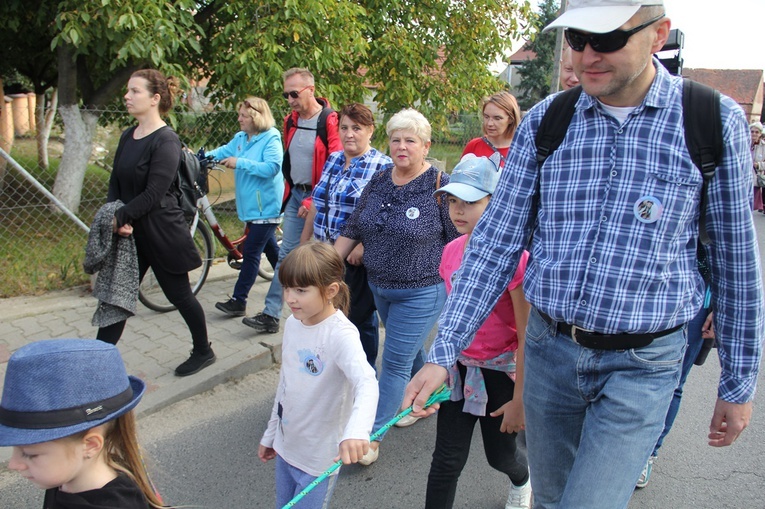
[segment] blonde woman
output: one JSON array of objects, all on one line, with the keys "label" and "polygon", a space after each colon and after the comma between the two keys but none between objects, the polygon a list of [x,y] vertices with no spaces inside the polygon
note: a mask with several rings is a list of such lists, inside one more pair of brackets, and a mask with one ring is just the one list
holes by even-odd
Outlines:
[{"label": "blonde woman", "polygon": [[242,245],[243,257],[241,269],[230,300],[216,303],[214,307],[230,316],[244,316],[249,292],[255,281],[263,251],[272,265],[276,266],[279,250],[275,237],[276,228],[281,221],[281,200],[284,193],[284,180],[281,173],[283,154],[280,132],[274,127],[275,122],[270,109],[265,100],[255,97],[249,97],[238,105],[238,121],[241,129],[228,144],[210,151],[207,155],[221,160],[221,164],[234,171],[237,213],[240,220],[246,223],[248,230],[247,238]]}]

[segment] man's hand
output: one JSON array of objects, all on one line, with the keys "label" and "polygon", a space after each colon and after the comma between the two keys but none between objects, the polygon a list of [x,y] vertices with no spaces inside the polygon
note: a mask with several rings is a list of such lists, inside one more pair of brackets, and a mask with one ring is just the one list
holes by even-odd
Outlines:
[{"label": "man's hand", "polygon": [[727,402],[719,398],[716,403],[710,427],[709,440],[709,445],[715,447],[722,447],[731,445],[748,425],[751,418],[752,410],[752,401],[741,404]]},{"label": "man's hand", "polygon": [[413,406],[412,416],[417,417],[425,417],[434,413],[441,405],[435,404],[425,409],[423,408],[427,401],[434,391],[440,387],[447,379],[448,375],[448,371],[444,368],[438,365],[430,363],[426,363],[420,371],[414,376],[406,387],[402,407],[404,409]]}]

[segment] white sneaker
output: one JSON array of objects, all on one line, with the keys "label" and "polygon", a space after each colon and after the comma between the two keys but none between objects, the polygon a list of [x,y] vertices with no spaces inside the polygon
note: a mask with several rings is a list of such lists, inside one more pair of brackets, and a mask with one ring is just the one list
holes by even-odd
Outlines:
[{"label": "white sneaker", "polygon": [[412,416],[411,414],[408,414],[395,423],[396,427],[402,428],[410,426],[417,422],[421,418]]},{"label": "white sneaker", "polygon": [[379,454],[379,442],[376,449],[370,446],[367,453],[357,462],[364,466],[368,466],[378,460]]},{"label": "white sneaker", "polygon": [[505,507],[505,509],[530,509],[531,505],[531,501],[532,489],[529,479],[523,486],[516,486],[511,483],[509,494]]}]

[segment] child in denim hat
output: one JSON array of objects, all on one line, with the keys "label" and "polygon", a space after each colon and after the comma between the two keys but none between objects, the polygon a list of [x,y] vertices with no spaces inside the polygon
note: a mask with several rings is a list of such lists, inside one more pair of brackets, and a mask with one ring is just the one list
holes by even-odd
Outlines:
[{"label": "child in denim hat", "polygon": [[[436,443],[427,485],[426,508],[451,508],[454,501],[458,478],[468,458],[475,422],[480,421],[486,457],[492,467],[508,475],[511,485],[505,509],[526,509],[530,507],[531,490],[526,456],[516,448],[516,434],[525,427],[522,401],[523,383],[523,353],[524,335],[530,307],[524,296],[522,283],[529,252],[524,252],[514,277],[468,348],[463,351],[450,371],[451,400],[441,404],[438,414]],[[445,246],[439,270],[450,293],[471,234],[494,192],[500,175],[498,153],[489,158],[466,154],[452,171],[450,183],[436,191],[435,195],[446,195],[451,220],[462,235]]]},{"label": "child in denim hat", "polygon": [[151,484],[142,462],[136,436],[135,418],[132,411],[146,390],[144,382],[127,374],[120,354],[115,346],[97,340],[60,339],[33,342],[17,350],[8,361],[0,410],[0,446],[14,446],[9,467],[45,490],[44,509],[146,509],[163,507]]}]

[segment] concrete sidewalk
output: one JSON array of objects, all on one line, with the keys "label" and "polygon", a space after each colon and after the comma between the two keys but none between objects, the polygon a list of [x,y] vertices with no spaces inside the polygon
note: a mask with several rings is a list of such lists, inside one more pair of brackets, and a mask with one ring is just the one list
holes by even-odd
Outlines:
[{"label": "concrete sidewalk", "polygon": [[[187,359],[192,346],[190,335],[178,312],[158,313],[150,310],[139,303],[137,315],[129,319],[123,335],[118,344],[129,374],[137,376],[147,382],[147,391],[136,410],[139,417],[150,414],[178,401],[210,389],[217,385],[270,367],[280,362],[282,334],[259,334],[243,324],[241,318],[228,317],[214,308],[215,302],[226,300],[232,291],[238,273],[221,261],[212,267],[207,281],[198,296],[207,317],[208,334],[217,358],[215,363],[196,374],[186,377],[174,376],[174,368]],[[37,297],[20,297],[0,300],[0,381],[3,381],[9,355],[25,344],[35,340],[57,338],[95,338],[96,328],[90,324],[97,302],[91,295],[87,287],[52,293]],[[248,316],[262,311],[265,295],[271,282],[258,278],[250,293],[248,305]],[[10,457],[11,448],[0,448],[0,462],[5,463]]]}]

